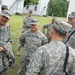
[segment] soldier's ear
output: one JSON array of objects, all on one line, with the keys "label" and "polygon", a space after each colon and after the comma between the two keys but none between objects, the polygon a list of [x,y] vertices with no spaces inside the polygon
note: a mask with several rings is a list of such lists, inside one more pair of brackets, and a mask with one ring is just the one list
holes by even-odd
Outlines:
[{"label": "soldier's ear", "polygon": [[52,36],[54,33],[54,29],[52,28],[50,32],[50,36]]}]

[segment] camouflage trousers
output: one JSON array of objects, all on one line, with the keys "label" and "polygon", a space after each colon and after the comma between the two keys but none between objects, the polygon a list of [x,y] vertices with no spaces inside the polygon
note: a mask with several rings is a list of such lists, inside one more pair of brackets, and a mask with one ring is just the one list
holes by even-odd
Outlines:
[{"label": "camouflage trousers", "polygon": [[1,73],[0,71],[0,75],[8,75],[8,69],[3,70]]},{"label": "camouflage trousers", "polygon": [[25,59],[21,61],[20,64],[20,68],[18,74],[19,75],[25,75],[25,73],[27,69],[27,65],[29,64],[30,60],[26,59]]}]

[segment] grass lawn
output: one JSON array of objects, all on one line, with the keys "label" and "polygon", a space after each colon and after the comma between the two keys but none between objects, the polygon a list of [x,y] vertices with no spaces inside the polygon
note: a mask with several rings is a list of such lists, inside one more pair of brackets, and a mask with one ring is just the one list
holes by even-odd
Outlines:
[{"label": "grass lawn", "polygon": [[[10,19],[9,23],[11,27],[10,27],[12,39],[12,44],[15,55],[16,59],[16,64],[17,62],[16,68],[11,69],[10,67],[9,71],[9,75],[17,75],[17,73],[19,69],[20,64],[19,66],[20,60],[19,62],[20,58],[20,57],[16,55],[18,43],[18,41],[22,28],[23,25],[22,20],[24,17],[25,16],[14,15],[11,17],[11,21]],[[38,16],[34,16],[35,18],[39,20],[40,24],[39,25],[39,30],[41,31],[43,25],[52,21],[50,20],[53,18],[49,17],[44,17]],[[65,18],[64,18],[60,18],[58,19],[65,20]]]}]

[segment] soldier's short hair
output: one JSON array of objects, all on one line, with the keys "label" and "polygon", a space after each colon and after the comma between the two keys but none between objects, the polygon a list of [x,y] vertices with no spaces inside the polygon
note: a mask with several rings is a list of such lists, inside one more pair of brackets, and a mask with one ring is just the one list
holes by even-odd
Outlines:
[{"label": "soldier's short hair", "polygon": [[63,33],[58,31],[58,30],[54,28],[55,32],[60,36],[64,36],[67,35]]}]

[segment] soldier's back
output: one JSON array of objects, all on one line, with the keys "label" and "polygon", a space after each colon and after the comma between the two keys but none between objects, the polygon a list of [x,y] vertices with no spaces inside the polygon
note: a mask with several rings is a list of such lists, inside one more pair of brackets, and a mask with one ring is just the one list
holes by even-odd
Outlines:
[{"label": "soldier's back", "polygon": [[[51,41],[49,44],[44,47],[43,47],[45,51],[46,51],[44,55],[47,55],[44,57],[48,57],[45,59],[45,64],[44,67],[45,65],[44,69],[45,67],[45,72],[46,72],[45,75],[64,75],[65,73],[63,71],[63,67],[66,54],[66,46],[63,42],[59,41]],[[73,62],[75,59],[75,54],[74,56],[75,52],[72,48],[69,47],[69,58],[66,70],[67,70],[67,72],[71,71],[71,69],[73,66],[74,65]],[[42,73],[41,75],[43,75]],[[72,66],[72,64],[73,64],[73,65]],[[46,71],[46,70],[47,70],[48,71]],[[73,75],[74,75],[74,74],[73,73]]]},{"label": "soldier's back", "polygon": [[[40,72],[39,75],[65,75],[65,73],[63,71],[63,67],[66,54],[66,45],[61,41],[51,41],[50,43],[43,46],[37,49],[36,53],[33,55],[36,57],[32,57],[37,61],[32,61],[29,66],[30,67],[28,67],[31,74],[32,75],[32,74],[36,74],[38,71],[39,69],[40,71]],[[74,66],[75,58],[75,53],[74,49],[73,49],[69,47],[69,57],[67,66],[66,71],[70,74],[74,75],[75,73],[75,64]],[[40,70],[39,65],[40,65],[42,69]],[[36,58],[37,56],[39,59],[39,60]],[[36,67],[36,62],[38,64]],[[30,66],[31,64],[31,68]],[[34,72],[33,70],[34,68]]]}]

